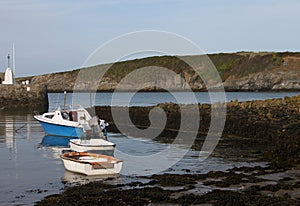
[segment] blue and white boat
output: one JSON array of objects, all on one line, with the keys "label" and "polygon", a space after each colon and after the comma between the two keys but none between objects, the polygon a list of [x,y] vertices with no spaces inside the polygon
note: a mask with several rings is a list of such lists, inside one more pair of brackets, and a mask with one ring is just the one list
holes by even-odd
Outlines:
[{"label": "blue and white boat", "polygon": [[99,118],[96,116],[92,117],[86,109],[79,105],[71,105],[66,108],[65,106],[60,106],[56,111],[52,112],[45,113],[41,115],[34,115],[34,118],[39,121],[45,132],[47,136],[48,135],[71,137],[83,138],[90,137],[105,138],[102,130],[105,128],[101,128],[99,124]]}]

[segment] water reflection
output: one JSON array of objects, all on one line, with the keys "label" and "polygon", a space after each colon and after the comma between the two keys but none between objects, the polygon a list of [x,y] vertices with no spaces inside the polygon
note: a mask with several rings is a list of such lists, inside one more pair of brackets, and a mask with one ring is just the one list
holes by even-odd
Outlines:
[{"label": "water reflection", "polygon": [[[57,193],[63,186],[60,181],[60,178],[64,171],[60,161],[53,158],[44,158],[44,154],[51,154],[47,151],[43,151],[38,148],[43,136],[43,131],[39,123],[34,120],[32,114],[24,114],[24,112],[18,111],[0,111],[0,169],[1,173],[0,178],[1,185],[0,190],[0,205],[33,205],[33,201],[37,200],[48,194]],[[42,193],[26,192],[44,188],[48,191]]]},{"label": "water reflection", "polygon": [[69,141],[74,138],[70,138],[62,137],[58,136],[46,135],[42,140],[41,145],[47,147],[55,146],[62,147],[69,147]]},{"label": "water reflection", "polygon": [[25,116],[20,116],[5,114],[2,113],[0,116],[0,147],[3,146],[7,148],[11,153],[17,153],[16,137],[29,139],[31,135],[32,114],[27,114],[25,118],[23,117]]},{"label": "water reflection", "polygon": [[122,179],[120,175],[119,174],[109,175],[104,175],[88,176],[76,173],[70,172],[66,170],[62,178],[61,179],[63,183],[67,183],[72,185],[75,184],[85,184],[91,182],[97,181],[112,180],[115,182],[113,183],[122,183]]},{"label": "water reflection", "polygon": [[47,153],[45,153],[44,152],[43,157],[51,159],[60,159],[60,155],[64,152],[69,150],[69,140],[73,138],[69,138],[57,136],[45,135],[42,140],[38,147],[40,149],[47,151]]},{"label": "water reflection", "polygon": [[15,131],[14,126],[14,120],[12,116],[5,116],[5,137],[6,147],[11,151],[15,150],[16,154],[17,153],[16,146],[14,139],[14,135]]}]

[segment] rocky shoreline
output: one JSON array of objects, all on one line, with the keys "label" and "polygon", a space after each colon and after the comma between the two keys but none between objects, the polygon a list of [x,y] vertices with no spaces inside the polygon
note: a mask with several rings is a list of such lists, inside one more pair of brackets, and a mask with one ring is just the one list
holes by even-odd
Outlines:
[{"label": "rocky shoreline", "polygon": [[[162,174],[142,177],[149,180],[145,182],[133,182],[126,184],[111,185],[104,182],[95,182],[80,186],[70,187],[58,195],[50,195],[36,205],[75,205],[92,204],[115,205],[148,205],[165,204],[186,205],[197,204],[220,205],[300,205],[300,126],[300,95],[281,99],[275,99],[260,101],[252,101],[242,102],[234,101],[227,104],[227,114],[225,128],[221,139],[212,156],[237,159],[250,158],[256,161],[265,161],[270,163],[265,167],[238,167],[230,169],[224,172],[214,171],[204,174],[192,174],[188,171],[183,174]],[[155,140],[157,141],[171,143],[176,136],[179,128],[177,119],[180,119],[180,113],[179,106],[175,104],[160,104],[154,107],[133,107],[129,109],[132,122],[140,128],[147,128],[150,124],[148,115],[151,109],[156,108],[164,109],[168,117],[166,128]],[[192,146],[196,151],[200,149],[210,124],[210,117],[211,105],[198,105],[200,111],[201,123],[196,140]],[[119,131],[112,122],[111,107],[95,107],[96,114],[107,120],[111,123],[110,130],[115,132]],[[120,111],[127,108],[119,107]]]}]

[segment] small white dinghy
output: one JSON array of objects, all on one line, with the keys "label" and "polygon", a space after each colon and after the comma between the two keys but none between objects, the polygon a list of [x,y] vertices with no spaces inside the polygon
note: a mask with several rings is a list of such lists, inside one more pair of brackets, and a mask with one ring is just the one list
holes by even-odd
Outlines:
[{"label": "small white dinghy", "polygon": [[65,153],[60,156],[63,162],[65,169],[70,171],[72,172],[79,173],[87,175],[100,175],[119,174],[122,168],[123,161],[119,159],[109,156],[91,153],[81,152],[68,152],[66,153]]},{"label": "small white dinghy", "polygon": [[87,152],[104,151],[109,152],[113,155],[114,151],[116,144],[105,140],[103,139],[86,139],[88,140],[82,139],[71,139],[69,143],[70,145],[70,149],[77,152]]}]

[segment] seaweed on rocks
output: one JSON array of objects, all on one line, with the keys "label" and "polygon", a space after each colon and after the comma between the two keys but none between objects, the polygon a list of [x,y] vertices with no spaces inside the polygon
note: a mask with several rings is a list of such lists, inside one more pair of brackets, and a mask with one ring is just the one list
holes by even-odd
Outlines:
[{"label": "seaweed on rocks", "polygon": [[[278,174],[279,170],[273,169],[269,167],[243,167],[239,168],[234,168],[225,172],[217,171],[212,171],[205,174],[160,174],[144,177],[150,179],[148,183],[137,182],[133,182],[126,184],[111,185],[100,182],[95,182],[80,186],[69,187],[65,191],[58,195],[50,195],[43,200],[35,204],[40,205],[93,205],[97,204],[106,205],[138,205],[161,204],[178,204],[182,205],[201,204],[224,205],[286,205],[297,206],[300,202],[295,197],[291,197],[289,192],[296,190],[300,187],[300,183],[295,178],[287,177],[277,180],[277,184],[266,184],[270,181],[262,178],[260,174]],[[197,193],[202,184],[211,186],[210,191],[203,193]],[[274,195],[273,193],[281,190],[285,190],[284,195]],[[206,184],[214,180],[216,182],[212,184]]]},{"label": "seaweed on rocks", "polygon": [[137,189],[129,189],[125,190],[119,189],[107,189],[103,188],[107,185],[102,185],[99,183],[94,185],[90,184],[79,187],[70,188],[65,191],[60,195],[52,195],[47,197],[43,200],[35,204],[42,206],[49,205],[70,205],[74,206],[89,205],[144,205],[151,203],[160,202],[168,202],[171,192],[162,189],[157,187],[148,187]]}]

